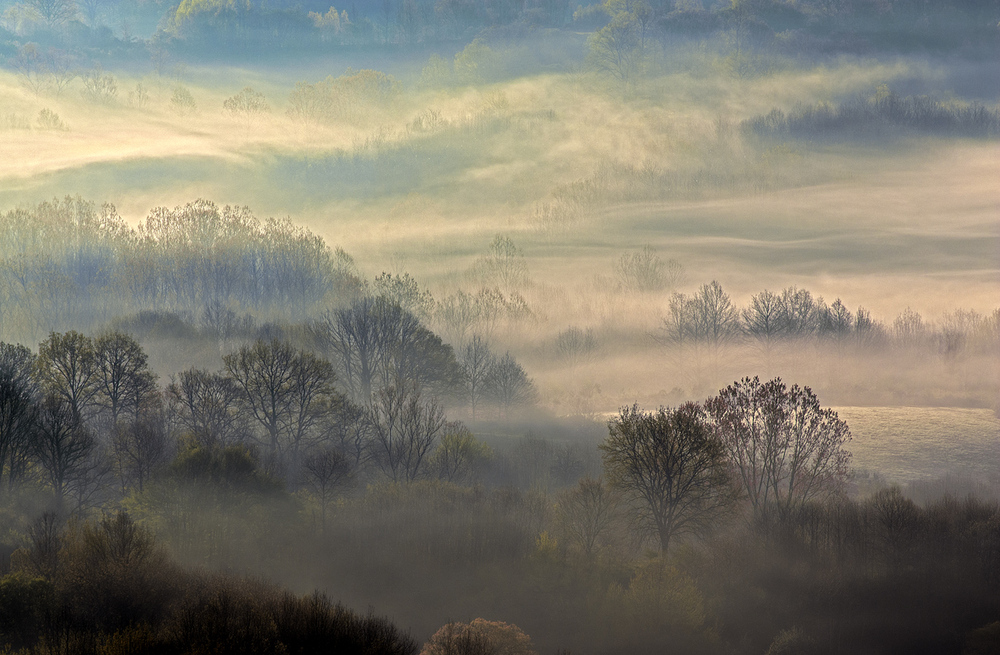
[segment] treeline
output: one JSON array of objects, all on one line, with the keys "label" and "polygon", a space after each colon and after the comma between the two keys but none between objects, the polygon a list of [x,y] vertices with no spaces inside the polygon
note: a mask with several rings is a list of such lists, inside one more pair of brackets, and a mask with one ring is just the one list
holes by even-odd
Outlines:
[{"label": "treeline", "polygon": [[[260,466],[279,484],[316,490],[325,502],[342,486],[380,479],[409,482],[426,476],[457,481],[490,459],[490,451],[460,422],[446,419],[444,403],[469,406],[473,416],[510,419],[511,413],[536,402],[533,383],[510,354],[496,356],[485,341],[476,335],[459,358],[409,312],[382,297],[362,299],[292,333],[314,349],[297,348],[272,327],[257,333],[274,335],[237,346],[222,358],[222,372],[193,367],[175,375],[160,389],[141,344],[125,332],[109,331],[92,338],[77,332],[53,333],[39,347],[37,355],[23,346],[0,344],[0,474],[9,487],[35,483],[50,489],[56,507],[82,511],[138,490],[170,463],[232,458]],[[238,338],[223,325],[215,325],[217,337]]]},{"label": "treeline", "polygon": [[743,121],[741,127],[744,132],[758,137],[807,139],[842,138],[872,139],[911,134],[928,134],[974,138],[994,138],[1000,135],[1000,112],[975,102],[965,106],[928,97],[898,96],[882,84],[871,97],[861,97],[833,106],[826,104],[798,107],[787,114],[779,109]]},{"label": "treeline", "polygon": [[203,200],[173,209],[157,208],[134,229],[129,227],[111,205],[98,206],[78,198],[68,198],[27,209],[12,210],[0,215],[0,328],[6,336],[28,341],[51,330],[84,329],[142,310],[198,313],[211,304],[233,305],[261,315],[276,314],[295,319],[334,299],[349,298],[360,289],[360,281],[345,267],[350,258],[330,251],[322,239],[286,220],[259,220],[246,208],[220,207]]},{"label": "treeline", "polygon": [[677,345],[707,345],[715,348],[734,343],[752,343],[769,352],[781,342],[815,340],[841,348],[855,347],[863,351],[890,347],[936,349],[940,354],[951,357],[963,352],[994,353],[1000,345],[1000,308],[987,316],[972,310],[959,310],[945,315],[937,325],[925,322],[919,313],[907,308],[888,325],[875,318],[862,306],[852,313],[839,298],[829,304],[807,290],[792,286],[777,292],[765,290],[753,296],[746,307],[738,307],[716,280],[689,294],[677,293],[671,294],[668,310],[657,336],[666,343]]}]

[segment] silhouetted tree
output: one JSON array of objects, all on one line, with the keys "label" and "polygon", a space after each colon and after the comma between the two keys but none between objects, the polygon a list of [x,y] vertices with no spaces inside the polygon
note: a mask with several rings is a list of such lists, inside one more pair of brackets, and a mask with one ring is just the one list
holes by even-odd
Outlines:
[{"label": "silhouetted tree", "polygon": [[38,386],[33,376],[36,356],[23,346],[0,343],[0,476],[7,468],[10,485],[23,469],[22,464],[29,453],[37,416]]},{"label": "silhouetted tree", "polygon": [[434,444],[444,431],[446,423],[442,407],[433,401],[424,401],[417,390],[400,386],[389,386],[379,390],[368,409],[368,421],[371,431],[371,447],[375,464],[395,482],[411,482],[423,474],[426,461]]},{"label": "silhouetted tree", "polygon": [[295,465],[303,442],[317,424],[321,415],[328,407],[333,393],[333,369],[329,363],[305,351],[299,351],[286,342],[275,340],[267,342],[259,340],[252,345],[244,347],[224,358],[227,371],[242,392],[243,406],[265,432],[268,455],[277,461],[287,454],[291,464]]},{"label": "silhouetted tree", "polygon": [[36,367],[38,378],[43,391],[48,395],[63,400],[70,413],[70,420],[75,424],[79,424],[91,414],[96,405],[96,397],[99,391],[94,345],[92,339],[75,331],[71,331],[63,334],[52,332],[48,338],[40,344]]},{"label": "silhouetted tree", "polygon": [[212,446],[217,443],[229,445],[246,439],[249,423],[240,410],[242,391],[232,378],[219,374],[193,368],[178,374],[166,389],[166,396],[173,418],[183,430],[193,435],[205,446]]},{"label": "silhouetted tree", "polygon": [[616,510],[620,502],[620,495],[611,489],[600,479],[586,477],[579,480],[577,486],[562,493],[557,502],[557,511],[561,528],[571,541],[576,544],[587,557],[593,554],[601,540],[614,524]]},{"label": "silhouetted tree", "polygon": [[116,426],[113,433],[112,450],[123,491],[133,485],[140,493],[147,482],[158,468],[165,464],[169,455],[168,440],[161,412],[147,411],[129,421]]},{"label": "silhouetted tree", "polygon": [[96,392],[95,403],[108,414],[113,429],[117,426],[120,418],[127,417],[136,419],[144,406],[158,400],[158,390],[155,376],[149,368],[147,355],[137,341],[125,333],[115,331],[98,336],[94,343],[94,360]]},{"label": "silhouetted tree", "polygon": [[523,368],[510,353],[506,352],[503,356],[498,359],[490,369],[488,380],[488,387],[490,395],[495,401],[506,419],[509,419],[511,408],[516,407],[533,405],[537,400],[537,392],[532,381],[527,375]]},{"label": "silhouetted tree", "polygon": [[789,389],[778,377],[764,384],[756,377],[734,383],[706,402],[706,408],[713,419],[718,436],[725,448],[741,487],[756,512],[764,512],[774,507],[783,516],[788,516],[813,499],[827,497],[842,490],[847,477],[851,453],[844,448],[851,437],[847,424],[839,419],[835,411],[822,408],[810,388],[794,386]]},{"label": "silhouetted tree", "polygon": [[679,535],[703,533],[733,502],[724,445],[713,432],[701,407],[691,403],[675,409],[661,408],[653,413],[642,412],[636,405],[622,409],[617,417],[609,421],[609,437],[600,446],[609,483],[632,500],[637,525],[656,534],[663,552],[668,551],[671,541]]},{"label": "silhouetted tree", "polygon": [[33,443],[35,458],[44,471],[49,485],[52,489],[57,502],[62,503],[69,491],[68,487],[80,473],[85,473],[88,466],[88,459],[95,447],[95,442],[91,433],[80,423],[74,419],[72,408],[65,399],[50,394],[42,401],[37,430]]},{"label": "silhouetted tree", "polygon": [[496,359],[487,342],[480,335],[474,335],[462,352],[461,364],[465,383],[466,390],[472,413],[472,420],[475,421],[477,407],[488,393],[490,381],[491,372],[496,363]]}]

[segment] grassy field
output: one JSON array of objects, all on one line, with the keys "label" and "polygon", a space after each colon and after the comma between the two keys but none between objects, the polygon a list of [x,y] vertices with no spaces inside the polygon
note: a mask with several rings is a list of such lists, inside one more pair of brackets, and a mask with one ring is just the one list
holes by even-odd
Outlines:
[{"label": "grassy field", "polygon": [[991,410],[944,407],[837,407],[838,415],[848,422],[854,436],[849,448],[853,454],[852,464],[855,468],[879,473],[888,481],[903,484],[914,482],[932,482],[946,477],[953,491],[962,492],[971,483],[978,482],[987,485],[995,495],[1000,489],[1000,420]]}]

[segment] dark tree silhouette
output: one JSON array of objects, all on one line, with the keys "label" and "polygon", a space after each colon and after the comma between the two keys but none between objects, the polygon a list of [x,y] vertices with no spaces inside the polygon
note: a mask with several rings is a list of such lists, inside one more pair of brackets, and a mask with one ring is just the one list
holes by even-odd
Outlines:
[{"label": "dark tree silhouette", "polygon": [[726,450],[712,430],[701,407],[691,403],[675,409],[662,408],[652,413],[643,412],[635,405],[622,409],[617,417],[609,422],[609,436],[601,446],[606,474],[611,485],[626,494],[634,502],[635,520],[640,527],[655,534],[663,551],[667,552],[671,543],[679,535],[703,533],[731,504],[734,497],[726,465]]},{"label": "dark tree silhouette", "polygon": [[706,408],[714,421],[716,431],[725,448],[743,491],[758,514],[775,507],[781,516],[788,516],[811,500],[826,497],[841,490],[847,478],[850,453],[844,448],[851,437],[847,424],[839,419],[835,411],[821,408],[811,388],[794,386],[789,389],[778,377],[764,384],[756,377],[734,383],[706,402]]},{"label": "dark tree silhouette", "polygon": [[193,368],[178,374],[166,389],[166,395],[172,418],[178,423],[181,429],[192,435],[204,445],[210,447],[218,443],[229,445],[246,439],[248,422],[239,410],[242,392],[233,379],[220,374]]},{"label": "dark tree silhouette", "polygon": [[0,343],[0,475],[5,467],[10,477],[9,482],[13,485],[14,479],[22,468],[21,464],[28,454],[37,417],[38,386],[32,375],[35,363],[35,355],[23,346]]},{"label": "dark tree silhouette", "polygon": [[410,388],[391,386],[380,390],[368,409],[368,421],[371,431],[372,458],[381,471],[395,482],[411,482],[423,474],[427,458],[435,442],[443,433],[446,423],[442,407],[433,401],[424,401],[417,390]]},{"label": "dark tree silhouette", "polygon": [[92,339],[75,331],[70,331],[64,334],[52,332],[48,338],[40,344],[36,367],[38,378],[44,392],[65,402],[74,424],[79,424],[91,414],[96,405],[96,397],[99,390],[94,347]]}]

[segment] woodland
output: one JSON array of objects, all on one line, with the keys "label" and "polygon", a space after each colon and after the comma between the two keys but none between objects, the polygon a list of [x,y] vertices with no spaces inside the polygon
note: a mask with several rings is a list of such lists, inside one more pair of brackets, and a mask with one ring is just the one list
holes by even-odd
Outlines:
[{"label": "woodland", "polygon": [[354,0],[348,4],[199,0],[30,0],[0,3],[0,645],[9,654],[381,653],[451,655],[683,652],[712,654],[992,653],[1000,649],[1000,237],[996,170],[1000,115],[1000,7],[984,0],[611,0],[583,7],[558,0]]}]

